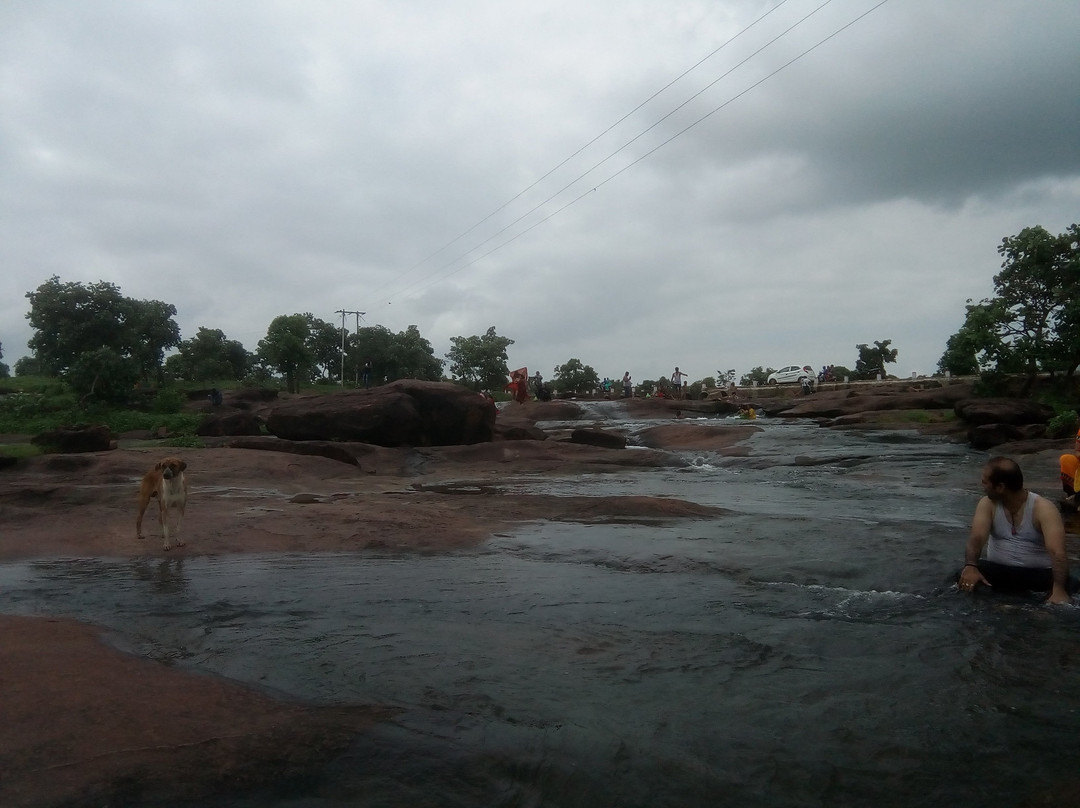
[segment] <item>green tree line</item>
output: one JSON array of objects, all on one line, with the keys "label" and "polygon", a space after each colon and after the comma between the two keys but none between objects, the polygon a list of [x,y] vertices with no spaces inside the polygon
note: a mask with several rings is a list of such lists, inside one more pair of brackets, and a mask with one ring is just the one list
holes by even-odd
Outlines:
[{"label": "green tree line", "polygon": [[[95,283],[63,282],[56,275],[26,295],[31,305],[27,318],[34,332],[28,344],[32,353],[16,362],[15,375],[63,378],[82,399],[123,404],[139,384],[158,386],[173,380],[212,383],[228,381],[262,383],[279,377],[290,392],[315,383],[383,383],[403,378],[442,380],[444,360],[437,358],[431,345],[414,324],[398,334],[379,324],[348,332],[307,312],[274,317],[253,353],[237,341],[228,338],[224,330],[199,326],[195,335],[182,340],[174,305],[154,300],[138,300],[124,296],[116,285],[103,281]],[[449,358],[456,381],[500,390],[507,380],[505,347],[514,341],[498,336],[493,326],[483,337],[455,337]],[[7,365],[1,365],[0,376],[8,375]],[[478,352],[466,349],[479,342]]]},{"label": "green tree line", "polygon": [[[379,384],[403,378],[441,380],[447,364],[452,379],[479,390],[501,391],[509,375],[507,350],[515,341],[499,335],[493,325],[482,335],[453,337],[445,360],[436,357],[431,345],[414,324],[398,334],[378,324],[348,332],[307,312],[274,317],[254,353],[216,328],[199,327],[195,335],[182,340],[174,305],[162,301],[129,299],[112,283],[64,283],[56,275],[29,293],[32,354],[15,362],[15,374],[61,377],[82,397],[112,402],[122,402],[137,384],[160,385],[172,379],[190,382],[242,381],[260,383],[279,377],[291,392],[315,383]],[[975,303],[968,299],[960,329],[948,339],[937,370],[954,374],[1023,374],[1031,384],[1039,373],[1071,381],[1080,365],[1080,225],[1074,224],[1055,236],[1039,225],[1004,238],[997,249],[1003,260],[994,280],[994,295]],[[898,352],[887,339],[856,345],[854,368],[831,366],[836,378],[874,379],[896,361]],[[556,394],[592,393],[602,384],[595,369],[574,357],[555,369],[550,383]],[[757,366],[740,378],[740,385],[765,384],[773,368]],[[712,376],[690,384],[694,392],[717,384]],[[716,372],[724,385],[736,374]],[[9,367],[0,361],[0,377],[9,375]]]}]

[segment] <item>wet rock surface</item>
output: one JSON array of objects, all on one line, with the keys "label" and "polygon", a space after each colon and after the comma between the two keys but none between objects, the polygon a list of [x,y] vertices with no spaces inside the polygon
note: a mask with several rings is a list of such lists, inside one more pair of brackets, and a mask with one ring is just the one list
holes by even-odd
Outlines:
[{"label": "wet rock surface", "polygon": [[[515,794],[550,788],[563,763],[527,757],[550,742],[576,764],[583,749],[599,750],[592,770],[609,768],[607,724],[643,725],[608,783],[567,777],[564,796],[663,783],[682,805],[714,804],[718,786],[752,799],[759,778],[732,784],[715,774],[744,771],[739,748],[772,760],[795,738],[808,761],[824,743],[827,761],[805,775],[814,780],[856,762],[882,733],[861,703],[852,705],[842,733],[819,738],[775,703],[776,686],[795,695],[823,726],[847,706],[820,693],[880,693],[881,682],[865,673],[877,655],[892,660],[896,633],[925,660],[939,660],[958,633],[920,585],[954,560],[970,510],[980,457],[955,444],[923,441],[912,431],[852,442],[837,431],[780,421],[680,420],[667,409],[610,403],[611,411],[553,401],[499,413],[557,436],[590,423],[624,434],[628,448],[614,450],[553,439],[396,449],[357,442],[332,443],[360,465],[327,456],[278,451],[272,439],[258,448],[138,449],[32,458],[0,473],[0,561],[32,564],[55,591],[31,580],[19,608],[56,609],[69,588],[102,593],[97,615],[112,631],[27,615],[0,617],[0,676],[20,707],[0,723],[0,804],[18,806],[188,803],[235,788],[247,793],[336,765],[341,770],[430,784],[387,804],[410,805],[466,783],[464,738],[497,770],[479,778],[501,788],[507,771],[544,773]],[[180,532],[188,546],[164,554],[153,530],[142,543],[135,536],[135,495],[141,474],[167,453],[186,460],[192,497]],[[904,703],[913,728],[978,698],[984,683],[966,685],[920,673],[912,686],[925,693],[948,690],[944,704]],[[1023,466],[1033,486],[1056,489],[1056,446],[1028,442]],[[274,690],[194,674],[171,663],[206,664]],[[709,762],[668,772],[658,760],[682,760],[685,736]],[[178,609],[148,615],[132,589],[144,588]],[[357,602],[340,626],[300,638],[296,628],[334,617]],[[238,651],[235,635],[266,651],[239,651],[239,668],[211,664]],[[341,637],[363,634],[355,660],[336,656]],[[234,593],[247,580],[270,580],[253,603]],[[386,706],[406,699],[423,716],[401,721]],[[613,692],[626,697],[590,720],[591,703]],[[281,692],[332,698],[335,706],[316,708]],[[968,760],[978,727],[959,737],[958,759]],[[675,705],[657,726],[647,726],[653,703]],[[416,767],[430,743],[438,777]],[[568,724],[562,711],[584,687],[586,696]],[[305,575],[312,606],[290,588]],[[763,740],[781,725],[788,734],[782,747]],[[154,649],[153,661],[116,650]],[[533,591],[533,580],[550,580],[551,593]],[[741,710],[767,728],[750,732]],[[758,694],[746,682],[777,680]],[[905,671],[891,661],[874,676]],[[962,653],[977,659],[982,637]],[[221,590],[208,589],[220,570]]]},{"label": "wet rock surface", "polygon": [[222,679],[192,675],[109,648],[96,628],[63,619],[0,616],[0,667],[4,690],[3,725],[0,729],[0,803],[9,808],[61,805],[148,805],[181,800],[197,801],[216,791],[286,781],[344,751],[357,733],[394,714],[392,710],[374,707],[313,707],[283,701]]}]

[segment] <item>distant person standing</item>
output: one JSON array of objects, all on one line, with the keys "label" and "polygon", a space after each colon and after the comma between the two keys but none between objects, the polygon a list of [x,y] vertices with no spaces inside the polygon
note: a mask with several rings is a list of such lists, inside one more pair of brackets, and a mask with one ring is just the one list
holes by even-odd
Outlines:
[{"label": "distant person standing", "polygon": [[628,370],[624,374],[622,381],[623,391],[623,398],[631,398],[633,391],[631,377]]},{"label": "distant person standing", "polygon": [[372,369],[370,360],[366,360],[364,364],[362,372],[362,382],[364,388],[369,388],[371,381],[371,371]]},{"label": "distant person standing", "polygon": [[684,398],[687,374],[683,373],[677,365],[671,377],[673,393],[676,397],[680,399]]}]

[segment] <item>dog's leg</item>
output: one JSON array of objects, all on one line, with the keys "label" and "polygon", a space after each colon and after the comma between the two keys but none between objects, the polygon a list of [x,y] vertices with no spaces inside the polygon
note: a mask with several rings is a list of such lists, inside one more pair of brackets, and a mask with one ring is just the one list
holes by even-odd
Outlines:
[{"label": "dog's leg", "polygon": [[168,518],[168,508],[165,502],[165,499],[162,495],[159,499],[159,518],[162,529],[164,539],[163,550],[168,551],[171,549]]},{"label": "dog's leg", "polygon": [[181,522],[184,514],[184,505],[182,501],[176,509],[176,516],[175,520],[174,531],[176,534],[176,546],[181,547],[185,546],[185,543],[179,534]]},{"label": "dog's leg", "polygon": [[182,520],[185,514],[188,492],[187,479],[182,477],[181,491],[181,495],[177,504],[177,514],[175,528],[177,534],[177,547],[185,546],[185,542],[179,536],[180,528]]},{"label": "dog's leg", "polygon": [[137,528],[137,538],[141,540],[145,538],[142,529],[142,524],[144,515],[149,503],[149,498],[144,496],[140,492],[140,497],[136,528]]}]

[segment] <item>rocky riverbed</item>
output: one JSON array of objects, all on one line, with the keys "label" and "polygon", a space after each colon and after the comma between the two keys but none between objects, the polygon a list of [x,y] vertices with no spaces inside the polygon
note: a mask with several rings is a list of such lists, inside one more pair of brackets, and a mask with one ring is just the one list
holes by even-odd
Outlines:
[{"label": "rocky riverbed", "polygon": [[[150,446],[76,455],[44,455],[0,472],[0,560],[85,564],[87,577],[95,575],[93,564],[67,559],[129,559],[138,566],[243,554],[438,554],[476,547],[523,524],[639,525],[644,527],[723,519],[729,509],[698,497],[634,490],[597,495],[597,486],[583,482],[577,490],[545,490],[544,478],[592,480],[677,472],[704,461],[715,464],[752,456],[753,437],[770,424],[700,416],[671,402],[604,402],[576,412],[564,404],[531,404],[499,414],[503,425],[542,426],[552,438],[424,448],[357,447],[358,466],[319,456],[240,448],[168,449]],[[121,652],[109,634],[37,603],[34,613],[0,617],[0,675],[5,693],[4,721],[0,721],[0,803],[15,806],[133,804],[186,799],[288,779],[334,758],[361,732],[390,718],[396,710],[384,704],[311,706],[212,676],[198,675]],[[164,454],[181,456],[187,463],[192,497],[182,531],[186,546],[164,553],[154,528],[142,542],[135,535],[135,496],[140,475]],[[1052,492],[1057,444],[1035,442],[1001,449],[1022,452],[1033,488]],[[581,425],[619,432],[630,422],[630,449],[606,449],[559,439]],[[829,455],[763,455],[746,469],[774,464],[795,468],[845,461]],[[906,423],[903,428],[948,438],[961,439],[955,423]],[[619,408],[621,419],[604,418],[604,408]]]}]

